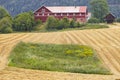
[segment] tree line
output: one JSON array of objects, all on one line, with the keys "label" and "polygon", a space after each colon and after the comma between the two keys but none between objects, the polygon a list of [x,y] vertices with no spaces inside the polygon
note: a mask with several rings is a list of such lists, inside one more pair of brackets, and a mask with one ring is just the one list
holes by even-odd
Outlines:
[{"label": "tree line", "polygon": [[69,20],[69,19],[65,17],[62,19],[60,19],[60,20],[52,16],[48,17],[48,18],[45,24],[44,25],[47,30],[60,30],[70,28],[78,28],[84,26],[85,24],[77,22],[74,18],[71,20]]},{"label": "tree line", "polygon": [[[44,23],[43,23],[39,20],[35,21],[34,18],[34,14],[31,12],[24,12],[13,17],[12,17],[6,9],[2,7],[0,7],[0,33],[12,33],[14,31],[35,31],[33,30],[38,29],[36,28],[41,26],[39,25],[43,25],[44,26],[46,30],[59,30],[69,28],[77,28],[85,26],[85,24],[82,24],[78,22],[73,18],[74,19],[70,20],[66,18],[60,19],[60,20],[55,18],[52,16],[48,17],[47,21]],[[91,9],[92,15],[91,19],[88,20],[88,23],[100,23],[104,22],[104,18],[106,14],[107,15],[109,12],[109,8],[106,0],[91,0],[90,5],[91,3]],[[118,18],[117,21],[120,22],[120,18]]]},{"label": "tree line", "polygon": [[12,17],[11,16],[5,8],[1,7],[0,8],[0,32],[3,33],[12,33],[14,31],[32,31],[33,30],[35,26],[40,25],[38,24],[42,23],[34,20],[34,16],[32,12],[26,12],[16,15],[18,16]]}]

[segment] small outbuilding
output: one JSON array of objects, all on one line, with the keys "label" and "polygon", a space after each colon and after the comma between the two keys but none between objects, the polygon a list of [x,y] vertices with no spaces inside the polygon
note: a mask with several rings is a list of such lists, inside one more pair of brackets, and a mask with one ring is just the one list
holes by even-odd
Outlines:
[{"label": "small outbuilding", "polygon": [[110,14],[107,14],[104,18],[107,23],[113,23],[115,21],[115,17],[112,13],[108,13]]}]

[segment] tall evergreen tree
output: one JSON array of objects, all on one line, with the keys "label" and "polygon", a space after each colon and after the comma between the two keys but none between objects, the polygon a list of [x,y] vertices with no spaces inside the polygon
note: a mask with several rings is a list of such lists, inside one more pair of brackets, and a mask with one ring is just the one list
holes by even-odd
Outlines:
[{"label": "tall evergreen tree", "polygon": [[91,9],[93,17],[99,19],[101,23],[102,22],[104,21],[104,19],[105,15],[109,13],[109,10],[107,0],[92,0],[90,4],[91,4]]}]

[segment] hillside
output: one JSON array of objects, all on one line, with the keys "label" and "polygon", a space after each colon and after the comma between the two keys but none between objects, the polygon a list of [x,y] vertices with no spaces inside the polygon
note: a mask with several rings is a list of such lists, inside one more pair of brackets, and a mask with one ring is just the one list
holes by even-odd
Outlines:
[{"label": "hillside", "polygon": [[21,41],[26,42],[45,43],[64,44],[75,44],[84,45],[88,45],[92,47],[97,51],[98,55],[103,62],[106,67],[108,67],[114,75],[88,75],[90,74],[85,75],[81,74],[65,73],[52,72],[44,71],[38,71],[28,70],[16,68],[11,68],[9,67],[4,70],[0,71],[0,80],[19,80],[23,79],[30,80],[36,79],[35,80],[43,79],[42,80],[50,79],[49,80],[87,80],[119,80],[120,78],[120,59],[119,61],[120,55],[120,37],[119,32],[120,34],[120,28],[116,25],[111,25],[117,27],[105,29],[89,30],[83,30],[58,32],[46,33],[23,33],[5,34],[0,34],[0,70],[6,66],[8,61],[7,58],[10,54],[10,52],[16,44],[20,42]]},{"label": "hillside", "polygon": [[[45,0],[47,1],[43,0],[33,0],[35,1],[27,0],[7,0],[3,1],[5,0],[0,0],[0,5],[6,7],[4,8],[8,8],[7,9],[13,16],[22,12],[30,11],[34,11],[35,10],[39,7],[44,4],[44,5],[51,6],[64,6],[62,5],[67,6],[75,6],[73,5],[79,6],[84,5],[85,7],[85,5],[89,6],[89,4],[90,0]],[[120,0],[108,0],[109,6],[110,6],[110,10],[115,16],[120,17],[120,13],[119,15],[120,11]]]}]

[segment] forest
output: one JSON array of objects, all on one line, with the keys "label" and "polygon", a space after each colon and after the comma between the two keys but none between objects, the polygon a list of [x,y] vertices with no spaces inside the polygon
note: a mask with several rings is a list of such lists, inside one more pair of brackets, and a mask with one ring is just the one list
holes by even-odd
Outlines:
[{"label": "forest", "polygon": [[[88,6],[90,12],[90,4],[89,4],[91,0],[0,0],[0,6],[4,6],[10,13],[13,17],[14,16],[20,13],[30,11],[34,11],[39,8],[39,7],[43,5],[50,6]],[[120,17],[120,0],[108,0],[109,8],[111,13],[113,13],[116,17]]]}]

